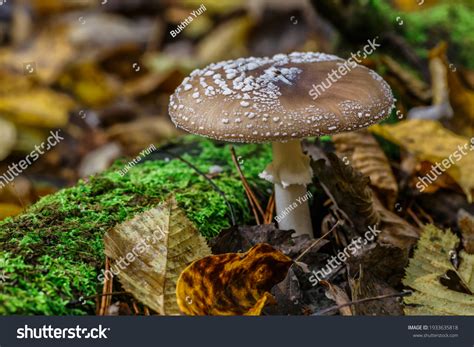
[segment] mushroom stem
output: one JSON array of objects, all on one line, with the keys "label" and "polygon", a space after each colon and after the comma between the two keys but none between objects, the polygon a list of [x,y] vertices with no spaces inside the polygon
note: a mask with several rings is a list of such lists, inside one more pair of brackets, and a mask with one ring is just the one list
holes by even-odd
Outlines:
[{"label": "mushroom stem", "polygon": [[273,163],[269,165],[266,171],[273,176],[273,181],[275,185],[276,218],[280,228],[285,230],[294,229],[297,235],[307,234],[313,237],[312,225],[308,201],[311,195],[306,188],[306,184],[311,183],[312,171],[309,164],[310,160],[308,156],[303,153],[300,140],[296,140],[283,143],[274,142],[272,145],[273,149]]}]

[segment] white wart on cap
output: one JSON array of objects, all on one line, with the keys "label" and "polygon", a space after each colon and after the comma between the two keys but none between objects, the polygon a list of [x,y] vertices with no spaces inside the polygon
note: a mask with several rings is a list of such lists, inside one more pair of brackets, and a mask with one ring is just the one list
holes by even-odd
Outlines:
[{"label": "white wart on cap", "polygon": [[[204,68],[193,71],[182,83],[171,97],[169,107],[169,113],[175,125],[191,133],[220,140],[234,142],[280,142],[314,136],[359,130],[378,122],[390,114],[394,102],[390,87],[377,73],[361,65],[347,63],[336,56],[320,53],[295,53],[287,55],[279,54],[269,58],[243,58],[215,63]],[[330,73],[345,64],[351,71],[334,82],[328,83]],[[314,86],[322,85],[323,90],[315,100],[308,93]]]}]

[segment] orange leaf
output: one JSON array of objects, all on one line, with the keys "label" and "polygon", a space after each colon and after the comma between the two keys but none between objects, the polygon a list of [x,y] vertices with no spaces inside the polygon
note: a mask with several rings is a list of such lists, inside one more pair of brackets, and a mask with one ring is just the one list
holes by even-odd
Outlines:
[{"label": "orange leaf", "polygon": [[178,305],[181,311],[187,315],[259,315],[266,304],[276,302],[269,292],[272,287],[284,279],[292,263],[291,259],[267,244],[257,244],[245,253],[230,253],[209,256],[193,262],[181,274],[178,280],[176,292]]}]

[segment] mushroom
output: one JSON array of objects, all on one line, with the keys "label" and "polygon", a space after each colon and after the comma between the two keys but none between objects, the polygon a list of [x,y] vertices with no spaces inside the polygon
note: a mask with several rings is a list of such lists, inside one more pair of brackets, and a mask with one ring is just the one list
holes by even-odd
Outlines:
[{"label": "mushroom", "polygon": [[[170,97],[169,112],[172,120],[176,126],[192,133],[219,140],[233,142],[256,143],[272,142],[273,160],[260,176],[275,184],[275,193],[277,220],[281,229],[293,229],[298,234],[313,234],[306,187],[311,181],[312,175],[309,157],[302,151],[301,140],[307,137],[353,131],[366,127],[381,120],[390,114],[394,102],[390,87],[377,73],[363,66],[346,61],[336,56],[322,53],[294,53],[288,54],[278,54],[272,57],[252,57],[213,63],[202,69],[194,70],[182,83]],[[342,76],[338,79],[332,79],[338,73]],[[316,89],[320,95],[313,95]]]}]

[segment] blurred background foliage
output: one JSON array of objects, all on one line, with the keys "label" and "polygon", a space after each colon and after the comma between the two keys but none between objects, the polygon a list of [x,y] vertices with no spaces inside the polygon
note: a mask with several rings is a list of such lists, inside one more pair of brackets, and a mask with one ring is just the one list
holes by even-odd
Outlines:
[{"label": "blurred background foliage", "polygon": [[[379,37],[382,46],[362,63],[376,70],[389,82],[398,100],[397,108],[388,123],[404,122],[421,116],[408,111],[437,106],[427,117],[451,133],[466,137],[473,135],[474,41],[474,2],[467,0],[312,0],[190,0],[174,1],[138,0],[0,0],[0,173],[7,172],[9,164],[21,160],[46,138],[52,129],[62,129],[65,140],[44,155],[11,184],[0,191],[0,219],[17,214],[43,196],[75,183],[79,179],[104,170],[118,158],[135,155],[153,143],[158,145],[182,134],[170,123],[167,111],[169,96],[188,73],[211,62],[251,55],[258,56],[297,51],[316,51],[332,53],[346,58],[366,44],[367,40]],[[207,9],[174,38],[169,33],[203,4]],[[471,176],[459,184],[445,179],[442,184],[455,190],[467,192],[473,187]],[[406,164],[399,156],[398,148],[386,142],[384,147],[391,158]],[[430,159],[425,157],[407,173],[413,178],[424,170],[423,161]],[[379,129],[376,133],[381,141],[389,135]],[[434,85],[445,85],[444,92],[435,93]],[[438,74],[433,72],[440,63],[446,73]]]}]

